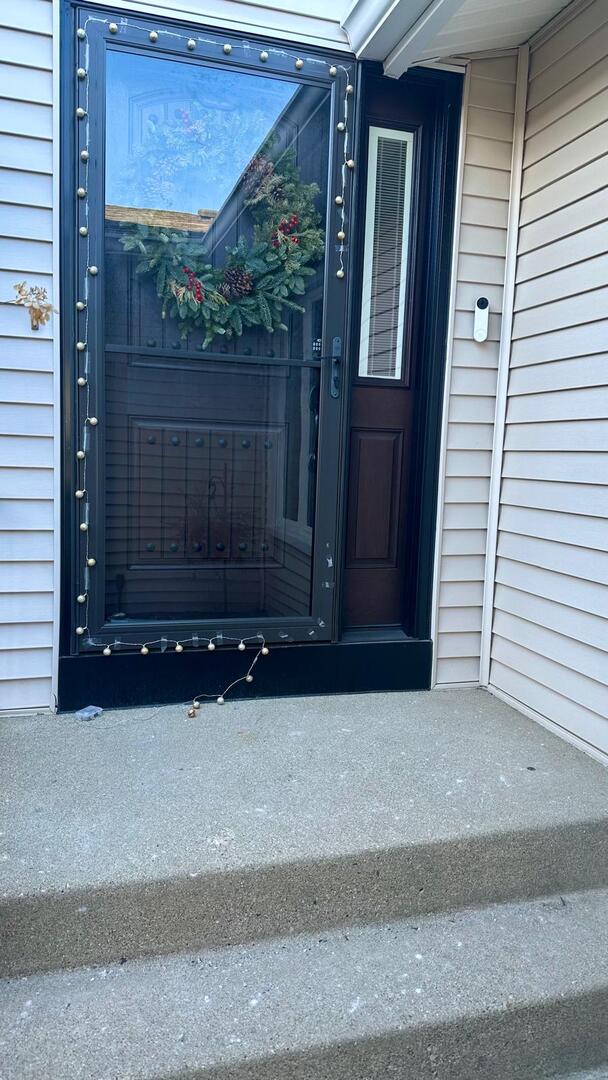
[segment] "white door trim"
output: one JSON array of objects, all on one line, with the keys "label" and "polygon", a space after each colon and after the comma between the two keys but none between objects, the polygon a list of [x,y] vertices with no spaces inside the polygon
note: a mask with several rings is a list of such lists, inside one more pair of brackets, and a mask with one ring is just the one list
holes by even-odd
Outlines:
[{"label": "white door trim", "polygon": [[511,346],[521,194],[529,66],[529,45],[525,44],[518,49],[518,59],[509,205],[503,298],[503,311],[501,323],[493,442],[489,497],[482,617],[480,671],[480,685],[488,687],[489,681],[499,513]]}]

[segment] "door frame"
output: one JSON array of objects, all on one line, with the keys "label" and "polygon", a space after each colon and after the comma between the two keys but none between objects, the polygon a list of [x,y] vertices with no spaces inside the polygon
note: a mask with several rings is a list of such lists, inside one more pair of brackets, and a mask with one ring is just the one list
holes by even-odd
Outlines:
[{"label": "door frame", "polygon": [[[60,640],[60,656],[80,657],[88,651],[96,653],[117,638],[135,644],[146,638],[170,634],[172,639],[223,634],[236,640],[262,631],[268,641],[336,640],[338,624],[338,595],[335,584],[339,522],[343,464],[341,438],[344,392],[335,398],[328,392],[332,373],[330,342],[346,338],[348,314],[349,244],[345,244],[341,253],[335,239],[340,213],[335,201],[337,191],[342,191],[349,215],[353,173],[343,165],[343,140],[336,127],[344,114],[347,84],[355,77],[355,59],[349,54],[302,46],[302,55],[309,60],[307,70],[294,67],[299,47],[290,44],[288,52],[278,48],[275,39],[246,38],[250,53],[233,61],[220,60],[222,44],[245,40],[241,33],[198,30],[169,17],[114,11],[99,4],[64,0],[62,8],[62,76],[61,151],[64,164],[61,177],[62,386],[63,390],[63,469],[62,592]],[[316,485],[310,616],[266,618],[171,620],[158,629],[147,621],[130,620],[122,627],[103,621],[103,596],[97,594],[90,600],[95,647],[75,635],[75,594],[82,588],[78,528],[80,506],[75,500],[75,453],[79,438],[75,343],[78,332],[75,304],[80,283],[86,273],[86,261],[78,234],[76,185],[83,182],[74,112],[79,100],[76,72],[79,43],[75,27],[90,13],[110,22],[121,16],[134,24],[121,33],[119,47],[142,54],[142,32],[178,29],[183,39],[179,44],[163,43],[158,55],[220,67],[229,62],[238,70],[325,87],[330,91],[329,170],[326,210],[327,239],[324,268],[323,358],[301,364],[319,369],[322,402],[317,453],[321,469],[326,461],[333,495],[329,498],[328,483]],[[100,60],[113,39],[106,25],[92,33],[89,45],[90,70],[87,74],[90,101],[96,101],[95,118],[91,107],[91,157],[96,146],[100,155],[87,183],[87,197],[91,197],[91,231],[103,236],[103,149],[105,137],[105,65]],[[95,282],[97,294],[87,336],[101,358],[105,347],[103,309],[103,240],[99,239],[92,258],[102,271]],[[99,425],[94,434],[101,448],[89,465],[88,480],[101,521],[103,517],[103,393],[97,394]],[[214,38],[194,52],[186,52],[185,39],[196,32]],[[349,125],[355,126],[355,94],[348,95]],[[261,66],[257,54],[265,48],[274,50],[268,62]],[[347,280],[339,280],[336,270],[343,264]],[[103,571],[103,551],[98,552],[99,577]],[[327,69],[335,64],[338,73],[331,76]],[[216,55],[208,56],[214,44]]]},{"label": "door frame", "polygon": [[[461,116],[462,76],[442,71],[415,69],[402,78],[428,89],[437,99],[437,116],[429,181],[429,235],[431,243],[426,266],[424,310],[417,313],[423,328],[421,344],[424,379],[419,406],[413,475],[418,503],[417,543],[407,579],[412,614],[402,641],[388,640],[379,633],[373,640],[341,633],[341,594],[346,548],[346,508],[348,480],[349,395],[345,392],[349,374],[358,360],[358,326],[353,334],[357,271],[353,254],[346,281],[347,294],[342,356],[349,359],[342,364],[341,421],[332,432],[332,445],[339,471],[336,543],[331,557],[333,578],[329,585],[333,614],[331,640],[280,644],[280,654],[256,676],[256,695],[272,696],[374,690],[424,689],[430,686],[432,657],[430,634],[435,530],[444,368],[445,362],[458,139]],[[75,310],[66,300],[65,282],[74,281],[75,259],[73,167],[76,147],[73,118],[75,9],[101,11],[109,17],[132,16],[143,24],[176,26],[174,18],[127,12],[75,0],[61,0],[61,156],[69,164],[61,170],[60,256],[62,289],[62,406],[64,438],[63,475],[61,609],[59,672],[59,709],[71,709],[93,699],[106,706],[134,705],[185,700],[202,682],[225,683],[234,672],[230,650],[219,650],[209,657],[205,649],[187,650],[178,657],[171,652],[155,656],[153,666],[126,650],[113,657],[110,670],[100,656],[76,652],[73,631],[76,517],[73,485],[74,377]],[[356,61],[350,54],[301,45],[303,54],[347,64],[355,71],[353,102],[358,118],[351,152],[356,164],[352,181],[350,233],[355,238],[361,226],[360,193],[365,184],[365,163],[361,159],[365,85],[368,78],[382,73],[381,64]],[[277,46],[276,38],[255,34],[255,44]],[[234,690],[235,697],[251,696],[251,689],[242,683]],[[213,28],[208,31],[218,39],[224,36]],[[289,42],[289,52],[298,50],[297,44]],[[330,377],[328,364],[322,377]],[[228,38],[244,35],[227,33]]]},{"label": "door frame", "polygon": [[[413,306],[411,296],[406,300],[407,322],[418,353],[413,377],[418,379],[410,489],[407,504],[414,509],[414,550],[408,566],[402,604],[402,637],[407,643],[427,641],[429,656],[433,647],[430,641],[440,450],[455,205],[458,144],[461,121],[463,75],[423,67],[411,69],[396,82],[427,92],[435,101],[435,124],[427,165],[428,179],[427,207],[428,245],[425,259],[416,259],[414,249],[420,246],[420,235],[414,235],[408,259],[418,277],[415,288],[426,303]],[[348,349],[351,383],[357,383],[360,323],[357,303],[361,288],[367,179],[368,126],[382,126],[382,119],[366,109],[366,91],[370,80],[385,79],[388,89],[396,81],[384,75],[381,62],[364,61],[359,64],[357,84],[358,111],[355,156],[358,163],[353,207],[357,218],[356,239],[351,276],[348,327]],[[351,404],[350,394],[345,404],[346,418],[343,429],[346,483],[349,475],[348,448],[349,444]],[[417,145],[412,214],[414,220],[419,209],[419,160],[422,148]],[[345,507],[341,519],[342,558],[339,564],[342,578],[347,558],[346,514]],[[349,641],[374,639],[366,629],[345,632]],[[403,130],[412,130],[412,125],[403,120]],[[387,380],[377,379],[378,385],[387,385]],[[345,487],[341,494],[346,501],[348,493]],[[390,630],[384,639],[396,636]],[[380,628],[375,637],[383,638]]]}]

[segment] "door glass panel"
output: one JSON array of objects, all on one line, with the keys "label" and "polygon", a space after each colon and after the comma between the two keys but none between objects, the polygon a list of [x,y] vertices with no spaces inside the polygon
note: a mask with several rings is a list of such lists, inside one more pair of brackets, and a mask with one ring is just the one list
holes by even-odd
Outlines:
[{"label": "door glass panel", "polygon": [[330,91],[286,78],[110,50],[108,54],[105,198],[105,616],[109,621],[305,617],[311,615],[324,276],[325,213],[329,154]]},{"label": "door glass panel", "polygon": [[368,177],[367,186],[359,373],[361,377],[402,379],[403,347],[407,286],[407,270],[411,209],[413,133],[376,127],[371,127],[369,133]]}]

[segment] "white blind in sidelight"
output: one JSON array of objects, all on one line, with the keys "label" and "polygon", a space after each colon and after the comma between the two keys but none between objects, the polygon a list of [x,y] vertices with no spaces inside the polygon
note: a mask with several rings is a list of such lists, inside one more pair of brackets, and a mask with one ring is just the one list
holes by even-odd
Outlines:
[{"label": "white blind in sidelight", "polygon": [[407,281],[407,269],[411,206],[413,133],[371,126],[369,134],[369,146],[364,255],[359,376],[400,380],[402,373],[403,342]]}]

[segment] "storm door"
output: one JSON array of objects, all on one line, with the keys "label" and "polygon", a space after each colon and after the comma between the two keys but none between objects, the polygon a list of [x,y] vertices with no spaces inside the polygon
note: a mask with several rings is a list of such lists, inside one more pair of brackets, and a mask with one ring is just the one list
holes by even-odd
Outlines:
[{"label": "storm door", "polygon": [[346,247],[344,243],[350,173],[345,161],[350,86],[347,68],[328,59],[167,27],[80,13],[86,33],[86,115],[75,120],[77,147],[86,150],[78,169],[87,194],[77,205],[77,293],[86,281],[86,306],[76,314],[76,335],[85,347],[78,357],[77,439],[86,441],[86,483],[78,460],[76,487],[85,493],[80,508],[90,524],[81,537],[76,576],[94,553],[94,569],[86,567],[86,629],[79,646],[183,633],[263,633],[271,640],[329,639],[334,631],[334,572],[337,519],[340,409],[339,367],[344,329]]}]

